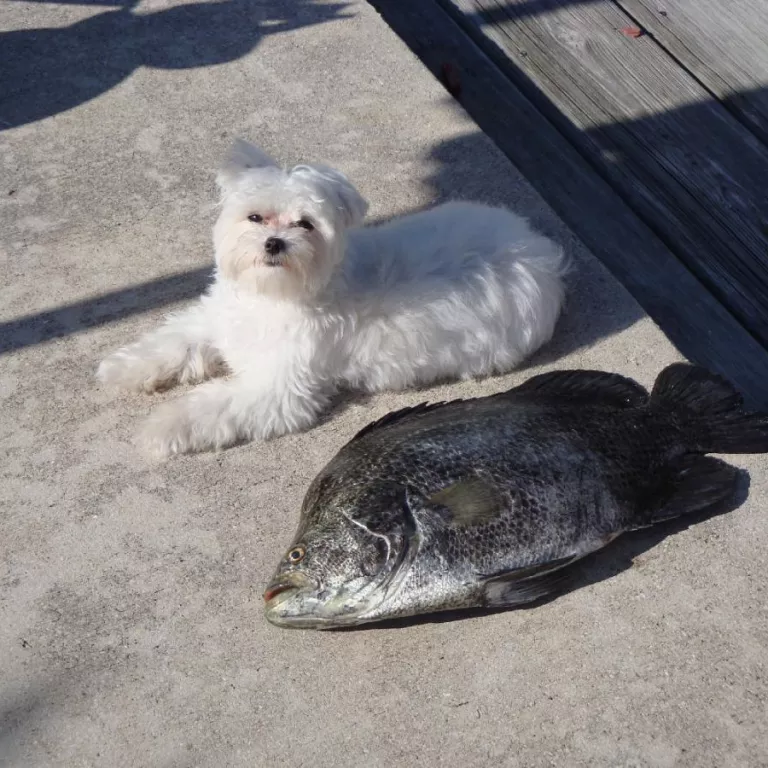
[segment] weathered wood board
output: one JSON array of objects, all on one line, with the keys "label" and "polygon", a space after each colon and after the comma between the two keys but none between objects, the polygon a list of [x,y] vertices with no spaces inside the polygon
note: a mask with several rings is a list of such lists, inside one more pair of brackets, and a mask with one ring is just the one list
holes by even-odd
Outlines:
[{"label": "weathered wood board", "polygon": [[617,4],[629,13],[708,89],[760,137],[762,141],[768,143],[768,4],[763,0],[616,0]]},{"label": "weathered wood board", "polygon": [[[539,0],[533,13],[527,0],[441,0],[441,4],[475,37],[503,71],[517,85],[675,253],[764,345],[768,340],[768,149],[649,36],[633,38],[621,32],[634,21],[612,2],[573,3],[562,0]],[[517,6],[526,7],[526,13],[515,13]]]}]

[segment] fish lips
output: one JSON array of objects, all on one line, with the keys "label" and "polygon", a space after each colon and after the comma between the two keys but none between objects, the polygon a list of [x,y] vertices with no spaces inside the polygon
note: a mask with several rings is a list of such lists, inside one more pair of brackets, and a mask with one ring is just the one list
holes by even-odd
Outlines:
[{"label": "fish lips", "polygon": [[267,607],[265,610],[265,617],[271,624],[282,629],[312,629],[319,630],[336,628],[337,622],[330,619],[324,619],[312,614],[303,615],[287,614],[282,613],[277,609]]},{"label": "fish lips", "polygon": [[300,591],[305,592],[312,590],[317,590],[319,586],[313,579],[302,573],[294,571],[276,575],[267,586],[263,594],[263,597],[267,605],[277,606]]},{"label": "fish lips", "polygon": [[365,610],[365,605],[354,605],[354,598],[357,592],[347,593],[343,590],[334,597],[329,597],[314,580],[295,572],[276,576],[269,584],[264,592],[265,608],[265,617],[271,624],[283,628],[312,629],[330,629],[359,623],[359,614]]},{"label": "fish lips", "polygon": [[305,626],[308,615],[308,603],[314,602],[313,597],[319,590],[319,585],[311,578],[298,572],[288,572],[276,576],[267,586],[263,594],[265,605],[265,613],[267,620],[280,627]]}]

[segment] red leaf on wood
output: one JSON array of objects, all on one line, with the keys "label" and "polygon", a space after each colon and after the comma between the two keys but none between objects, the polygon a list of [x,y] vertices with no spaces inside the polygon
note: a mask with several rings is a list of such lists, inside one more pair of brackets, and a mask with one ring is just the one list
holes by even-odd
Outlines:
[{"label": "red leaf on wood", "polygon": [[631,38],[639,38],[644,34],[643,30],[636,26],[628,26],[620,29],[620,32],[624,35]]}]

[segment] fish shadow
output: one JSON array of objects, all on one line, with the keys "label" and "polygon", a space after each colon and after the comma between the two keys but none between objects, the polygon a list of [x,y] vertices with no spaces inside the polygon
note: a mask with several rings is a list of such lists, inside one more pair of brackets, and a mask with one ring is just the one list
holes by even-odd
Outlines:
[{"label": "fish shadow", "polygon": [[338,632],[361,631],[402,628],[425,624],[439,624],[482,617],[510,611],[523,611],[536,609],[569,593],[611,578],[639,564],[635,562],[636,558],[649,551],[666,538],[713,518],[734,511],[744,503],[749,496],[750,476],[746,470],[739,470],[735,493],[731,497],[695,514],[690,514],[657,524],[652,527],[626,533],[607,547],[589,555],[570,568],[572,575],[564,587],[538,600],[511,608],[475,608],[446,611],[439,613],[392,619],[355,627],[341,627],[330,630]]}]

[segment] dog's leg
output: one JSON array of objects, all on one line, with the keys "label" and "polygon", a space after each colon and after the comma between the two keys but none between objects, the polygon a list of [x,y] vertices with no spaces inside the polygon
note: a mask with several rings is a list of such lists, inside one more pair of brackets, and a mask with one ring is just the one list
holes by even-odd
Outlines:
[{"label": "dog's leg", "polygon": [[102,361],[97,370],[97,376],[103,383],[129,390],[150,392],[171,387],[176,384],[195,383],[223,372],[225,366],[218,352],[212,345],[208,336],[209,324],[206,320],[203,307],[198,305],[186,311],[172,316],[161,326],[138,341],[115,352]]},{"label": "dog's leg", "polygon": [[[300,388],[285,387],[279,392],[272,382],[270,387],[244,376],[240,376],[227,381],[220,380],[207,382],[186,396],[161,406],[150,417],[139,437],[142,447],[156,457],[166,457],[173,454],[222,449],[240,442],[256,439],[267,439],[308,428],[313,425],[324,408],[328,405],[330,393],[321,386],[319,382],[308,379],[302,380]],[[282,381],[277,375],[274,381]]]}]

